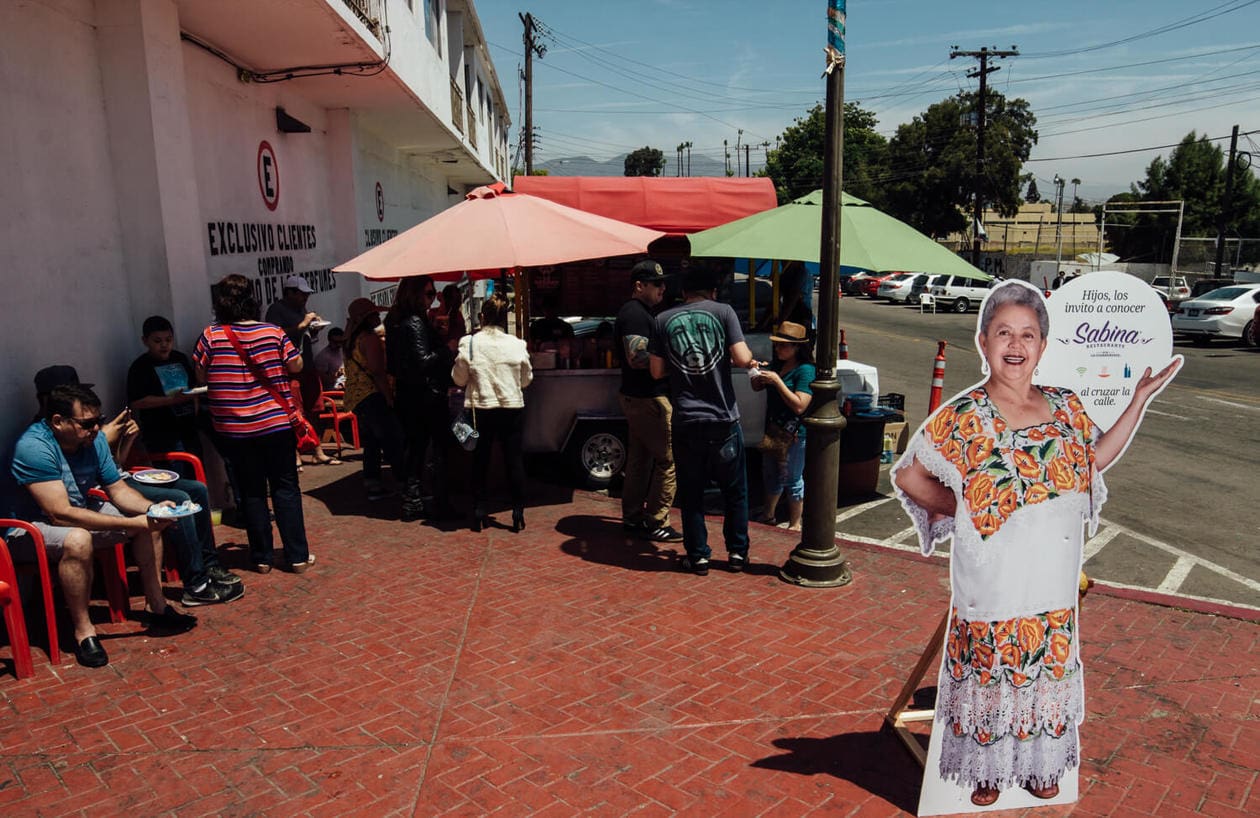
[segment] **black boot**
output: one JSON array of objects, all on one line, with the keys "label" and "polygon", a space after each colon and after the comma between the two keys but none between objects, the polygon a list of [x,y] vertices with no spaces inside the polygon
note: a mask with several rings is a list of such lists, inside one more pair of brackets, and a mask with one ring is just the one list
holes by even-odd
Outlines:
[{"label": "black boot", "polygon": [[488,524],[488,518],[484,509],[479,503],[474,508],[471,529],[475,532],[481,532]]},{"label": "black boot", "polygon": [[523,508],[518,508],[513,510],[512,517],[512,531],[515,533],[524,530],[526,525],[525,521]]}]

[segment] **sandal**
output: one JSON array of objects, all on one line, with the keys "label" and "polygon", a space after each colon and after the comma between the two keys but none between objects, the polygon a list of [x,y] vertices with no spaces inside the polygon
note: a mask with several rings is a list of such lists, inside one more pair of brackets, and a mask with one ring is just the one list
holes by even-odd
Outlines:
[{"label": "sandal", "polygon": [[974,805],[983,807],[991,805],[996,802],[1000,793],[999,789],[991,787],[977,786],[971,794],[970,799]]},{"label": "sandal", "polygon": [[1041,799],[1046,800],[1055,798],[1060,792],[1057,782],[1044,787],[1035,787],[1030,783],[1025,784],[1023,788],[1035,797]]}]

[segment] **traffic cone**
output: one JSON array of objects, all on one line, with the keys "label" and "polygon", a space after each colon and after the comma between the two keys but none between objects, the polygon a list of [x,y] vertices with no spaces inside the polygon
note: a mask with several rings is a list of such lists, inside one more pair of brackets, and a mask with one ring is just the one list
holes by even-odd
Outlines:
[{"label": "traffic cone", "polygon": [[846,336],[844,328],[839,330],[840,335],[838,351],[838,360],[849,360],[848,348],[846,340]]},{"label": "traffic cone", "polygon": [[944,374],[946,362],[945,355],[946,341],[941,339],[938,343],[938,352],[935,358],[931,386],[928,411],[929,416],[939,407],[942,399],[944,380]]}]

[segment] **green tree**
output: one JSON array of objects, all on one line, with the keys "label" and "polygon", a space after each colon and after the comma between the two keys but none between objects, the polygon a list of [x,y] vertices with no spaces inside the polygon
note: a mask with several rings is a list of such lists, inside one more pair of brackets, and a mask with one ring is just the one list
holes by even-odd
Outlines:
[{"label": "green tree", "polygon": [[[816,105],[803,117],[798,117],[781,135],[776,148],[768,152],[766,166],[758,175],[769,176],[774,182],[780,205],[823,187],[825,136],[825,111],[822,105]],[[880,179],[883,175],[887,140],[875,131],[877,121],[874,114],[851,102],[844,105],[844,165],[843,188],[851,194],[874,202],[878,201]]]},{"label": "green tree", "polygon": [[645,146],[630,153],[626,156],[624,164],[624,175],[628,177],[633,176],[660,176],[665,163],[664,155],[661,150]]},{"label": "green tree", "polygon": [[[1191,130],[1168,157],[1158,156],[1147,166],[1145,179],[1133,184],[1124,198],[1112,196],[1112,201],[1184,201],[1182,236],[1216,236],[1218,218],[1225,203],[1226,154],[1220,147]],[[1176,233],[1177,213],[1129,216],[1107,214],[1108,225],[1132,225],[1108,232],[1107,239],[1115,252],[1125,259],[1166,263],[1170,261]],[[1260,179],[1241,163],[1235,163],[1232,214],[1226,235],[1260,236]],[[1251,247],[1252,261],[1260,248]]]},{"label": "green tree", "polygon": [[1035,178],[1029,181],[1024,200],[1026,203],[1033,204],[1040,202],[1041,198],[1037,186]]},{"label": "green tree", "polygon": [[[935,104],[898,129],[888,145],[888,171],[882,204],[888,212],[930,235],[941,236],[967,228],[977,179],[975,164],[977,129],[958,125],[976,109],[977,93],[963,93]],[[996,90],[987,93],[987,123],[985,137],[985,164],[981,187],[985,206],[1005,216],[1015,215],[1022,200],[1021,193],[1027,179],[1020,171],[1037,139],[1036,118],[1024,99],[1008,99]]]}]

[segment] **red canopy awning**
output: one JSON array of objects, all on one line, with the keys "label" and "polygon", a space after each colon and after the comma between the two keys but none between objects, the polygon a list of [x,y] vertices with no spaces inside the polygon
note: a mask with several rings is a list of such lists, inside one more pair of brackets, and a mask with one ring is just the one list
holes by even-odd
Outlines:
[{"label": "red canopy awning", "polygon": [[773,208],[778,204],[772,179],[762,177],[743,178],[707,177],[587,177],[517,176],[513,181],[513,190],[606,217],[671,234],[690,234]]}]

